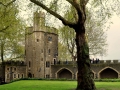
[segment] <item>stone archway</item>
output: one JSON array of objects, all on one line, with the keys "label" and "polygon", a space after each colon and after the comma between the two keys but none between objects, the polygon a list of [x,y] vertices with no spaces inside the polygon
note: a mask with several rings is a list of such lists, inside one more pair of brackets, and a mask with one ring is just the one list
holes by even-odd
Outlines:
[{"label": "stone archway", "polygon": [[28,78],[32,78],[32,75],[29,71],[28,76]]},{"label": "stone archway", "polygon": [[57,73],[57,78],[63,78],[68,79],[72,79],[72,72],[71,72],[67,69],[66,68],[59,70]]},{"label": "stone archway", "polygon": [[115,72],[117,71],[111,68],[106,68],[99,73],[99,78],[103,79],[107,78],[108,79],[113,79],[118,78],[119,73],[117,72]]}]

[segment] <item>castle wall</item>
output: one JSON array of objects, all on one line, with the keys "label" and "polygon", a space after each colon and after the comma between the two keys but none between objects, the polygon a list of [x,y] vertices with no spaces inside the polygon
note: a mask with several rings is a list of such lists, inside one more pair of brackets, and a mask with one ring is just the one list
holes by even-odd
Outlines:
[{"label": "castle wall", "polygon": [[[117,61],[113,62],[109,61],[104,62],[104,61],[101,62],[96,64],[95,62],[95,64],[91,64],[91,68],[93,72],[93,77],[94,79],[107,78],[120,78],[120,66],[119,68],[120,63]],[[75,65],[71,64],[72,62],[72,60],[70,64],[70,62],[68,63],[62,62],[51,66],[51,70],[52,74],[51,78],[61,78],[59,76],[59,72],[61,72],[63,70],[67,70],[71,72],[72,74],[72,78],[70,79],[77,79],[77,72],[78,74],[77,69],[76,63]],[[67,79],[67,76],[66,77]]]},{"label": "castle wall", "polygon": [[5,62],[5,82],[9,82],[13,80],[27,77],[26,72],[26,66],[25,62],[21,61],[7,61],[9,62]]}]

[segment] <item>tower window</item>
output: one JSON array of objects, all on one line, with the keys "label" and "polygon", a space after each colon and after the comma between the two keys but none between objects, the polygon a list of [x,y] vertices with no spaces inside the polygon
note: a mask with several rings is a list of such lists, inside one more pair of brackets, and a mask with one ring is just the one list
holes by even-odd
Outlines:
[{"label": "tower window", "polygon": [[46,78],[50,78],[50,75],[46,75]]},{"label": "tower window", "polygon": [[20,78],[19,74],[18,73],[18,78]]},{"label": "tower window", "polygon": [[43,49],[41,49],[41,53],[43,53]]},{"label": "tower window", "polygon": [[41,58],[41,61],[43,61],[43,58]]},{"label": "tower window", "polygon": [[48,60],[46,63],[46,67],[50,67],[50,62]]},{"label": "tower window", "polygon": [[31,67],[31,62],[29,60],[29,67]]},{"label": "tower window", "polygon": [[9,68],[6,69],[9,71]]},{"label": "tower window", "polygon": [[14,68],[14,71],[16,71],[16,68]]},{"label": "tower window", "polygon": [[49,48],[48,51],[49,56],[51,51]]},{"label": "tower window", "polygon": [[38,42],[39,42],[39,39],[35,40]]},{"label": "tower window", "polygon": [[14,74],[14,78],[16,78],[16,74]]},{"label": "tower window", "polygon": [[24,74],[22,74],[22,78],[24,78]]},{"label": "tower window", "polygon": [[7,78],[11,77],[9,76],[11,75],[7,74]]},{"label": "tower window", "polygon": [[48,38],[48,41],[52,41],[52,37],[50,35]]}]

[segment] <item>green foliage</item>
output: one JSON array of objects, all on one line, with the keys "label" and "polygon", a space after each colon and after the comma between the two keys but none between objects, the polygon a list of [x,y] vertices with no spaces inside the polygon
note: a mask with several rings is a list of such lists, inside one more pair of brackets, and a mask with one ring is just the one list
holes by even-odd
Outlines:
[{"label": "green foliage", "polygon": [[[86,11],[87,15],[86,13],[87,17],[85,25],[86,27],[86,34],[87,42],[89,45],[89,51],[88,48],[87,50],[88,46],[85,46],[85,49],[84,49],[87,54],[94,55],[100,54],[101,55],[106,54],[106,49],[107,51],[106,46],[107,46],[106,41],[107,36],[106,35],[104,31],[105,27],[104,23],[106,22],[106,18],[105,21],[103,18],[99,19],[95,19],[98,17],[94,17],[96,16],[92,13],[92,9],[91,11],[90,9]],[[68,50],[66,51],[69,52],[70,57],[71,55],[72,61],[76,56],[76,52],[75,33],[73,29],[65,26],[63,27],[59,30],[59,36],[60,40],[59,42],[66,47],[67,47]],[[76,11],[75,12],[74,8],[71,7],[65,15],[65,19],[66,17],[69,21],[73,21],[76,22],[77,18]],[[106,17],[105,15],[102,17]],[[60,52],[58,53],[62,53],[64,52]],[[62,57],[61,55],[60,57]]]},{"label": "green foliage", "polygon": [[[23,47],[24,35],[24,26],[21,22],[21,21],[18,16],[19,10],[17,8],[19,7],[16,5],[17,4],[12,2],[11,4],[10,2],[12,1],[10,0],[1,0],[1,3],[4,5],[0,5],[0,20],[1,18],[0,27],[0,52],[2,61],[7,58],[8,58],[8,56],[12,58],[18,57],[22,55],[23,55],[24,51],[23,52],[24,45]],[[10,4],[8,4],[9,2],[10,3]]]}]

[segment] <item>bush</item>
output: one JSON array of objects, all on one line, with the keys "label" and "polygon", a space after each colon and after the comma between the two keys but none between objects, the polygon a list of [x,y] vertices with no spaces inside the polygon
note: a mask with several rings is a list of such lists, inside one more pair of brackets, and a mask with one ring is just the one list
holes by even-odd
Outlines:
[{"label": "bush", "polygon": [[98,82],[120,82],[120,79],[96,79],[93,81]]}]

